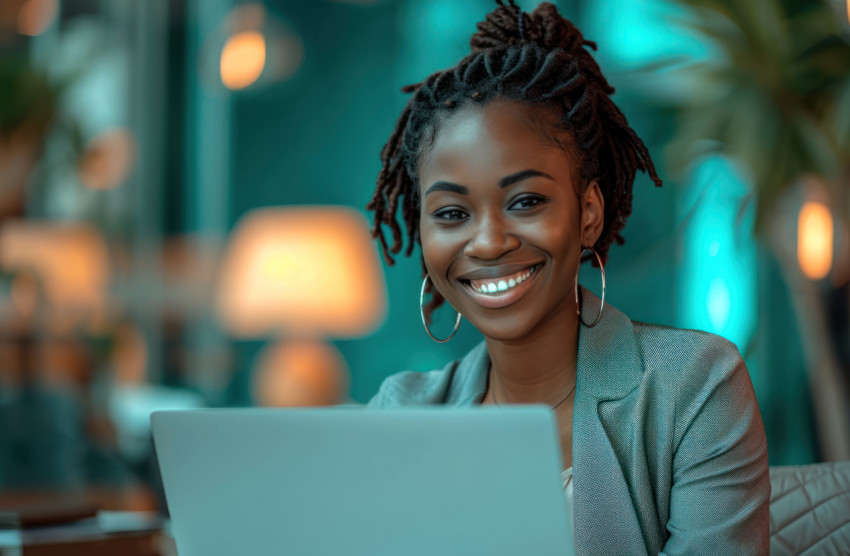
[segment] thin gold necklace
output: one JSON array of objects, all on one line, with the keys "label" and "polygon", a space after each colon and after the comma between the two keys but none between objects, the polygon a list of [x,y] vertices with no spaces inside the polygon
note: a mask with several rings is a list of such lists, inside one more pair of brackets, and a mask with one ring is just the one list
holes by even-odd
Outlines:
[{"label": "thin gold necklace", "polygon": [[[555,410],[569,398],[573,394],[575,390],[577,385],[577,380],[576,383],[567,395],[563,399],[553,406],[551,406],[551,410]],[[503,406],[496,399],[495,389],[493,389],[492,394],[494,404],[498,407]]]}]

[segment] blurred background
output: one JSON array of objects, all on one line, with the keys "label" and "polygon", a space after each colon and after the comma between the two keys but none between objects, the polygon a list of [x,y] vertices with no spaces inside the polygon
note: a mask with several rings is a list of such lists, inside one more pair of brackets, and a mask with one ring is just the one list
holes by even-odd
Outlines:
[{"label": "blurred background", "polygon": [[[156,409],[238,406],[287,406],[365,403],[394,371],[439,369],[481,341],[467,322],[450,343],[436,344],[423,332],[418,311],[421,272],[418,253],[387,268],[370,238],[364,206],[372,196],[382,148],[408,98],[399,88],[456,63],[466,52],[475,23],[496,5],[490,0],[0,0],[0,499],[46,492],[85,492],[104,508],[153,510],[161,506],[148,417]],[[607,300],[633,319],[715,332],[734,342],[746,359],[764,418],[771,465],[850,459],[850,199],[850,3],[845,0],[562,0],[554,3],[600,46],[596,58],[616,89],[615,99],[652,152],[665,187],[639,176],[625,246],[613,247],[607,272]],[[444,308],[436,314],[435,336],[447,336],[455,314]],[[599,293],[599,271],[585,269],[581,282]],[[519,1],[529,11],[537,2]]]}]

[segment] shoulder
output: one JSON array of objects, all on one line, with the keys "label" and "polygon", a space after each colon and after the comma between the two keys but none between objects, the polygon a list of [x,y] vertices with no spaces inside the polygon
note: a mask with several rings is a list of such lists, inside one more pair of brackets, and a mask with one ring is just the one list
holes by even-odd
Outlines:
[{"label": "shoulder", "polygon": [[401,407],[411,405],[450,404],[464,404],[481,397],[486,387],[487,372],[490,366],[485,344],[481,343],[462,358],[448,363],[444,368],[425,372],[407,371],[394,374],[385,379],[376,395],[369,402],[369,407],[384,408]]},{"label": "shoulder", "polygon": [[733,343],[717,335],[697,330],[681,329],[639,322],[633,323],[635,335],[644,361],[645,370],[677,384],[721,380],[743,366],[743,361],[737,348]]},{"label": "shoulder", "polygon": [[644,364],[644,380],[649,383],[656,396],[667,400],[674,405],[677,438],[681,435],[692,421],[709,407],[723,408],[722,415],[731,420],[750,413],[759,411],[749,373],[737,347],[729,341],[717,335],[701,331],[672,328],[638,322],[634,322],[635,334],[642,353]]},{"label": "shoulder", "polygon": [[648,454],[655,454],[654,475],[664,480],[667,537],[663,553],[688,554],[698,552],[708,544],[715,546],[717,553],[766,553],[768,544],[770,487],[768,470],[767,445],[764,429],[748,370],[736,346],[720,336],[704,332],[670,328],[633,322],[635,335],[644,363],[641,398],[651,409],[644,425]]}]

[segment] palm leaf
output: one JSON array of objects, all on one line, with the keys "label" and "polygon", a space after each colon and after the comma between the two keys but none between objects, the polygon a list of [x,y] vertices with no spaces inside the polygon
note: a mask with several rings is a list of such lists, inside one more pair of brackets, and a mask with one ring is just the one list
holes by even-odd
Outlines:
[{"label": "palm leaf", "polygon": [[[679,68],[683,79],[691,79],[697,92],[677,105],[678,125],[667,151],[670,168],[677,173],[685,171],[696,157],[707,152],[722,152],[733,158],[750,175],[755,195],[757,229],[762,230],[765,218],[780,195],[803,175],[814,174],[836,184],[842,184],[842,173],[850,170],[850,46],[842,39],[840,26],[831,8],[822,0],[813,3],[811,8],[791,16],[780,0],[677,0],[692,11],[680,20],[696,37],[713,45],[719,55],[707,62]],[[846,208],[844,193],[833,187],[838,205]]]}]

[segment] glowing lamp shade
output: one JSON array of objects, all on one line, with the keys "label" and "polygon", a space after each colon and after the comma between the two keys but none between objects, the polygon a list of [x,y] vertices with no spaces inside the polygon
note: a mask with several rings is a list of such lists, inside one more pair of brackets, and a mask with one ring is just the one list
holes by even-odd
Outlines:
[{"label": "glowing lamp shade", "polygon": [[799,265],[804,275],[811,279],[821,279],[828,274],[832,265],[833,247],[833,221],[830,211],[824,204],[816,202],[807,202],[802,206],[798,219],[798,239],[797,252]]},{"label": "glowing lamp shade", "polygon": [[220,65],[221,80],[225,87],[232,89],[243,89],[257,81],[262,74],[266,64],[266,42],[263,34],[257,31],[244,31],[231,36],[226,42],[221,52]]},{"label": "glowing lamp shade", "polygon": [[359,213],[349,208],[324,206],[320,207],[286,207],[258,209],[246,215],[237,225],[224,258],[218,290],[217,309],[221,320],[236,337],[255,337],[282,331],[300,335],[353,337],[365,335],[381,325],[386,313],[386,296],[382,269],[365,218]]},{"label": "glowing lamp shade", "polygon": [[85,224],[34,223],[35,222],[7,222],[0,229],[0,266],[7,272],[25,270],[33,273],[37,278],[47,302],[52,308],[70,313],[90,312],[102,309],[105,303],[105,296],[109,281],[108,250],[104,240],[95,229]]}]

